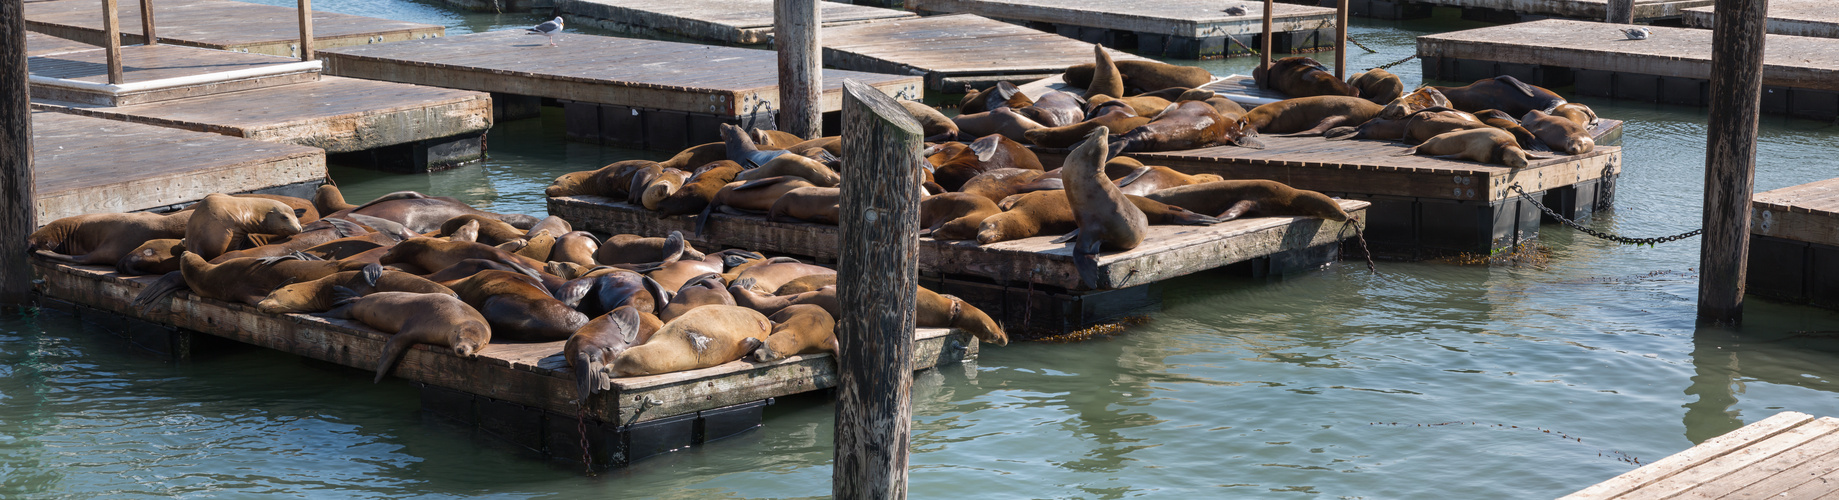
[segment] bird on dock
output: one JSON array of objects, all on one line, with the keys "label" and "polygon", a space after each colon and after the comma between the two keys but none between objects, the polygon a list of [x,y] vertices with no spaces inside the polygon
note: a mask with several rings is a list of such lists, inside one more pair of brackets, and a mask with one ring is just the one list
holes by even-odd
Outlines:
[{"label": "bird on dock", "polygon": [[1248,10],[1242,5],[1236,5],[1225,9],[1224,13],[1233,16],[1242,16],[1247,14]]},{"label": "bird on dock", "polygon": [[563,18],[558,16],[552,20],[538,25],[532,28],[527,29],[527,34],[538,34],[543,35],[549,38],[550,46],[555,47],[554,36],[562,31],[564,23]]},{"label": "bird on dock", "polygon": [[1646,40],[1651,34],[1651,29],[1646,27],[1639,27],[1637,28],[1628,28],[1620,29],[1621,32],[1626,35],[1627,39],[1634,40]]}]

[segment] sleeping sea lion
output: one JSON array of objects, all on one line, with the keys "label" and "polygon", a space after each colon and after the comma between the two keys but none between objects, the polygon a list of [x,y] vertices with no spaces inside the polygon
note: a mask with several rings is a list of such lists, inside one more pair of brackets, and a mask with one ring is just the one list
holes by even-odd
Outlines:
[{"label": "sleeping sea lion", "polygon": [[926,141],[935,141],[956,136],[958,130],[957,124],[937,109],[920,102],[902,99],[898,101],[922,127],[922,134]]},{"label": "sleeping sea lion", "polygon": [[1358,96],[1380,105],[1387,105],[1404,94],[1404,86],[1400,78],[1383,69],[1374,68],[1354,76],[1348,81],[1349,85],[1358,91]]},{"label": "sleeping sea lion", "polygon": [[821,162],[799,155],[784,155],[773,159],[758,167],[741,172],[735,176],[735,181],[750,181],[772,177],[785,176],[796,176],[804,179],[813,185],[821,187],[834,187],[841,183],[840,175]]},{"label": "sleeping sea lion", "polygon": [[638,197],[638,204],[649,210],[657,210],[659,205],[663,200],[676,193],[687,180],[691,174],[682,170],[660,168],[656,170],[647,169],[635,174],[632,180],[632,193]]},{"label": "sleeping sea lion", "polygon": [[618,376],[637,376],[669,373],[711,367],[739,359],[757,349],[771,332],[773,324],[766,316],[754,310],[737,306],[712,305],[696,308],[673,321],[668,322],[646,343],[632,347],[615,356],[611,371]]},{"label": "sleeping sea lion", "polygon": [[657,314],[660,320],[668,323],[696,308],[712,305],[736,305],[735,301],[719,274],[709,273],[692,280],[679,288],[666,305]]},{"label": "sleeping sea lion", "polygon": [[1067,92],[1059,91],[1049,91],[1031,105],[1017,110],[1020,114],[1045,126],[1050,127],[1062,126],[1080,122],[1085,119],[1085,113],[1083,109],[1086,101],[1078,96]]},{"label": "sleeping sea lion", "polygon": [[838,346],[834,335],[835,321],[829,312],[817,305],[804,304],[788,306],[768,318],[774,325],[763,345],[750,354],[755,361],[766,363],[779,361],[794,355],[836,351]]},{"label": "sleeping sea lion", "polygon": [[1147,151],[1175,151],[1226,145],[1262,148],[1264,144],[1251,134],[1260,129],[1243,119],[1231,119],[1219,114],[1215,108],[1199,101],[1184,101],[1176,104],[1153,120],[1126,133],[1109,139],[1109,157],[1114,157],[1126,152]]},{"label": "sleeping sea lion", "polygon": [[1470,112],[1492,109],[1500,110],[1511,116],[1521,116],[1531,110],[1550,111],[1567,101],[1551,91],[1524,83],[1511,76],[1502,76],[1479,80],[1465,87],[1433,87],[1446,96],[1453,108]]},{"label": "sleeping sea lion", "polygon": [[60,218],[36,230],[27,236],[27,247],[39,255],[55,261],[79,265],[116,264],[143,244],[155,240],[184,238],[192,214],[191,210],[167,215],[139,212],[89,214]]},{"label": "sleeping sea lion", "polygon": [[994,202],[999,202],[1008,197],[1021,192],[1020,187],[1035,181],[1046,175],[1044,171],[1017,169],[996,169],[982,173],[968,181],[961,187],[960,192],[982,196]]},{"label": "sleeping sea lion", "polygon": [[834,275],[837,271],[826,267],[803,263],[794,260],[783,262],[764,262],[749,267],[737,273],[731,271],[732,283],[748,282],[755,291],[763,293],[773,293],[783,285],[801,277],[815,275]]},{"label": "sleeping sea lion", "polygon": [[646,237],[629,234],[614,235],[606,239],[593,255],[594,262],[604,265],[659,263],[668,264],[682,258],[701,259],[704,255],[695,249],[685,240],[680,232],[674,231],[665,237]]},{"label": "sleeping sea lion", "polygon": [[[1127,90],[1141,93],[1176,87],[1197,88],[1210,84],[1214,79],[1213,75],[1203,68],[1171,64],[1145,59],[1113,61],[1122,76]],[[1083,88],[1090,86],[1096,65],[1088,63],[1069,67],[1062,78],[1070,85]]]},{"label": "sleeping sea lion", "polygon": [[1406,121],[1406,130],[1402,141],[1408,144],[1419,144],[1432,137],[1453,131],[1489,127],[1471,114],[1447,108],[1433,108],[1418,112]]},{"label": "sleeping sea lion", "polygon": [[181,239],[156,239],[148,241],[122,257],[116,263],[117,272],[127,276],[160,275],[179,270],[179,255],[184,254],[184,245]]},{"label": "sleeping sea lion", "polygon": [[169,273],[139,293],[133,303],[135,307],[147,307],[181,289],[188,289],[199,297],[252,305],[258,304],[274,289],[290,282],[315,280],[341,271],[356,270],[363,265],[319,260],[305,260],[293,257],[241,258],[213,264],[194,253],[187,252],[180,256],[180,270],[176,273]]},{"label": "sleeping sea lion", "polygon": [[921,234],[937,240],[966,240],[975,239],[978,228],[982,221],[989,216],[1001,212],[994,201],[980,195],[958,192],[951,192],[929,196],[923,199],[920,204],[921,214],[920,218]]},{"label": "sleeping sea lion", "polygon": [[1597,125],[1600,119],[1591,108],[1584,104],[1568,102],[1559,106],[1551,113],[1571,120],[1586,129]]},{"label": "sleeping sea lion", "polygon": [[440,229],[441,234],[453,235],[460,227],[470,223],[477,223],[476,238],[470,240],[489,245],[498,245],[508,241],[524,238],[526,231],[517,228],[496,218],[472,214],[468,214],[455,217],[441,224]]},{"label": "sleeping sea lion", "polygon": [[1021,108],[1032,105],[1033,101],[1026,95],[1021,92],[1018,87],[1006,81],[1002,81],[993,86],[982,91],[968,90],[960,103],[960,114],[977,114],[1004,107],[1013,108]]},{"label": "sleeping sea lion", "polygon": [[1223,180],[1220,176],[1213,174],[1203,174],[1189,175],[1164,166],[1144,166],[1116,181],[1119,191],[1127,195],[1143,196],[1163,189]]},{"label": "sleeping sea lion", "polygon": [[1395,120],[1402,120],[1421,110],[1436,107],[1453,108],[1448,99],[1434,87],[1422,87],[1408,94],[1398,97],[1387,103],[1376,118],[1381,118]]},{"label": "sleeping sea lion", "polygon": [[643,313],[655,314],[669,301],[670,297],[655,280],[636,272],[622,269],[613,269],[595,276],[578,278],[592,281],[576,306],[578,310],[590,316],[598,316],[622,307],[630,306]]},{"label": "sleeping sea lion", "polygon": [[1167,109],[1174,101],[1154,96],[1136,96],[1120,98],[1112,98],[1108,96],[1096,96],[1090,99],[1092,106],[1091,112],[1087,113],[1087,119],[1091,119],[1105,112],[1109,112],[1109,106],[1118,105],[1126,106],[1136,115],[1150,118],[1154,118]]},{"label": "sleeping sea lion", "polygon": [[565,340],[589,321],[589,318],[551,295],[541,282],[527,275],[508,271],[486,270],[464,279],[441,283],[487,319],[495,338],[523,341],[541,342]]},{"label": "sleeping sea lion", "polygon": [[837,274],[813,274],[800,277],[786,283],[773,292],[773,295],[791,295],[813,291],[836,284]]},{"label": "sleeping sea lion", "polygon": [[990,135],[978,139],[967,146],[959,148],[941,148],[949,151],[927,157],[935,166],[932,172],[933,179],[942,188],[948,191],[958,191],[968,181],[985,172],[1005,168],[1015,168],[1029,170],[1043,170],[1043,166],[1035,153],[1019,143],[1001,135]]},{"label": "sleeping sea lion", "polygon": [[1170,188],[1146,195],[1145,198],[1204,214],[1218,214],[1219,220],[1232,220],[1252,213],[1269,216],[1300,215],[1314,216],[1336,221],[1346,221],[1350,217],[1333,199],[1314,191],[1294,189],[1280,182],[1265,180],[1227,180]]},{"label": "sleeping sea lion", "polygon": [[1020,141],[1025,140],[1024,135],[1027,131],[1044,128],[1046,126],[1028,118],[1011,108],[999,108],[988,112],[973,114],[962,114],[954,118],[960,129],[958,137],[982,137],[994,134],[1000,134],[1013,140]]},{"label": "sleeping sea lion", "polygon": [[1357,126],[1377,116],[1383,107],[1357,97],[1341,96],[1316,96],[1291,99],[1258,106],[1247,113],[1243,119],[1259,133],[1308,135],[1322,133],[1339,125]]},{"label": "sleeping sea lion", "polygon": [[473,242],[447,241],[434,238],[418,237],[403,241],[387,249],[379,259],[380,264],[386,265],[406,263],[435,273],[466,259],[482,259],[505,265],[524,273],[533,275],[544,267],[543,263],[522,257],[492,246]]},{"label": "sleeping sea lion", "polygon": [[[1079,228],[1065,190],[1046,190],[1012,196],[997,204],[1005,211],[987,217],[979,226],[977,238],[980,245],[1050,234],[1064,234]],[[1126,195],[1127,199],[1141,211],[1150,225],[1207,225],[1219,222],[1218,219],[1138,196]]]},{"label": "sleeping sea lion", "polygon": [[[492,330],[487,321],[478,311],[451,295],[404,292],[383,292],[355,298],[326,315],[333,317],[352,319],[379,331],[392,334],[377,362],[374,382],[380,382],[402,355],[415,344],[428,344],[451,349],[455,355],[465,358],[475,357],[492,339]],[[403,314],[413,310],[416,314]]]},{"label": "sleeping sea lion", "polygon": [[277,288],[256,304],[257,309],[270,314],[305,313],[328,311],[335,308],[340,299],[334,288],[341,287],[360,296],[380,292],[405,292],[427,294],[442,294],[458,297],[449,288],[419,276],[374,265],[355,271],[342,271],[313,280],[285,285]]},{"label": "sleeping sea lion", "polygon": [[802,187],[787,192],[779,197],[769,209],[767,221],[783,221],[788,218],[814,223],[835,225],[839,223],[840,217],[839,207],[840,195],[840,188],[810,187]]},{"label": "sleeping sea lion", "polygon": [[590,321],[567,340],[563,350],[564,358],[576,375],[578,402],[584,404],[591,395],[611,388],[612,371],[610,364],[619,354],[632,347],[646,343],[662,325],[661,321],[650,313],[638,311],[630,306],[623,306]]},{"label": "sleeping sea lion", "polygon": [[734,179],[744,169],[741,165],[733,161],[724,160],[705,165],[687,180],[680,189],[666,197],[657,204],[657,210],[661,216],[680,215],[687,215],[700,213],[719,190]]},{"label": "sleeping sea lion", "polygon": [[1128,106],[1115,106],[1106,108],[1104,113],[1082,122],[1065,126],[1031,130],[1024,133],[1024,139],[1037,146],[1052,148],[1068,148],[1078,143],[1094,128],[1102,126],[1117,134],[1125,134],[1144,124],[1149,123],[1152,119],[1148,117],[1140,116]]},{"label": "sleeping sea lion", "polygon": [[591,233],[586,231],[573,231],[558,237],[548,260],[552,262],[566,262],[590,267],[599,264],[593,259],[600,247],[600,240]]},{"label": "sleeping sea lion", "polygon": [[1356,88],[1338,79],[1321,63],[1309,57],[1295,56],[1274,60],[1269,68],[1258,68],[1253,71],[1254,80],[1263,88],[1268,88],[1294,98],[1318,96],[1343,96],[1360,97],[1360,92]]},{"label": "sleeping sea lion", "polygon": [[1522,126],[1553,150],[1569,155],[1577,155],[1587,153],[1594,149],[1595,143],[1585,126],[1566,117],[1550,114],[1537,110],[1527,111],[1520,121]]},{"label": "sleeping sea lion", "polygon": [[1473,114],[1486,125],[1509,132],[1514,136],[1517,144],[1524,150],[1531,151],[1549,148],[1521,125],[1519,119],[1498,110],[1484,110]]},{"label": "sleeping sea lion", "polygon": [[1415,147],[1405,151],[1399,155],[1425,154],[1448,159],[1462,159],[1484,163],[1500,164],[1513,168],[1527,167],[1529,158],[1550,158],[1546,156],[1529,154],[1519,147],[1512,134],[1496,128],[1485,128],[1455,131],[1436,136]]}]

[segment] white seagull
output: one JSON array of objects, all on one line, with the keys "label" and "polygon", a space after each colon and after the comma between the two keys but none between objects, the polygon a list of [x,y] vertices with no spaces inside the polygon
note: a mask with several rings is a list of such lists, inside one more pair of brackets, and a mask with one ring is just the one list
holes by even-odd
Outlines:
[{"label": "white seagull", "polygon": [[1651,29],[1646,27],[1639,27],[1637,28],[1628,28],[1620,29],[1621,32],[1626,35],[1627,39],[1634,40],[1646,40],[1651,34]]},{"label": "white seagull", "polygon": [[564,23],[563,18],[559,16],[550,21],[545,22],[527,30],[527,34],[536,34],[543,35],[549,38],[550,45],[555,47],[554,36],[562,31]]}]

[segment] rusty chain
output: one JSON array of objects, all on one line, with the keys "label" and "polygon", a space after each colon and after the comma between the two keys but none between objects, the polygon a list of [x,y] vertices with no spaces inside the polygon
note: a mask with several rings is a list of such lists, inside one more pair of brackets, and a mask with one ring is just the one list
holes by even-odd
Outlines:
[{"label": "rusty chain", "polygon": [[1564,225],[1598,238],[1619,243],[1652,246],[1656,244],[1681,240],[1702,234],[1702,228],[1675,235],[1658,237],[1640,238],[1635,238],[1620,236],[1593,230],[1559,214],[1543,204],[1524,191],[1519,184],[1516,183],[1508,187],[1521,197]]}]

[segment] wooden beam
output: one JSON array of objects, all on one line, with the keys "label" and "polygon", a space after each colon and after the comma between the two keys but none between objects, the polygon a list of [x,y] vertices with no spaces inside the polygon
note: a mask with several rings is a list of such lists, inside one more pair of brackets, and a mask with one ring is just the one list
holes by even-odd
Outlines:
[{"label": "wooden beam", "polygon": [[1607,0],[1606,13],[1606,22],[1620,24],[1633,24],[1634,7],[1633,6],[1634,0]]},{"label": "wooden beam", "polygon": [[1345,81],[1347,75],[1345,70],[1347,62],[1347,26],[1349,15],[1349,0],[1339,0],[1337,5],[1336,26],[1337,37],[1336,42],[1336,64],[1335,69],[1337,79]]},{"label": "wooden beam", "polygon": [[1705,188],[1698,311],[1699,322],[1736,325],[1741,323],[1749,240],[1750,208],[1753,188],[1766,30],[1767,0],[1716,0],[1712,52]]},{"label": "wooden beam", "polygon": [[108,80],[109,84],[118,84],[123,83],[123,71],[121,63],[118,10],[117,0],[102,0],[103,12],[103,27],[104,45],[106,49]]},{"label": "wooden beam", "polygon": [[313,44],[314,39],[311,0],[298,0],[297,10],[300,36],[299,37],[299,55],[302,61],[310,61],[315,59]]},{"label": "wooden beam", "polygon": [[29,94],[23,0],[0,0],[0,304],[20,305],[31,302],[33,274],[25,241],[27,236],[36,229],[35,184],[32,166],[33,158],[32,123]]},{"label": "wooden beam", "polygon": [[151,0],[140,0],[140,5],[142,29],[144,37],[144,45],[157,45],[158,41],[155,29],[153,5]]},{"label": "wooden beam", "polygon": [[1274,4],[1273,0],[1264,0],[1262,16],[1262,28],[1260,36],[1260,64],[1254,74],[1259,76],[1257,82],[1261,88],[1266,89],[1270,88],[1266,75],[1271,65],[1272,58],[1271,53],[1273,45],[1273,14]]},{"label": "wooden beam", "polygon": [[833,494],[839,500],[906,499],[911,422],[911,388],[917,292],[917,251],[922,128],[893,98],[870,86],[846,78],[844,88],[842,145],[844,155],[865,174],[846,177],[841,187],[840,218],[841,255],[837,287],[841,315],[836,322],[839,362]]},{"label": "wooden beam", "polygon": [[822,61],[818,15],[819,0],[774,0],[775,10],[773,40],[778,56],[779,96],[781,107],[777,126],[781,130],[809,140],[822,136]]}]

